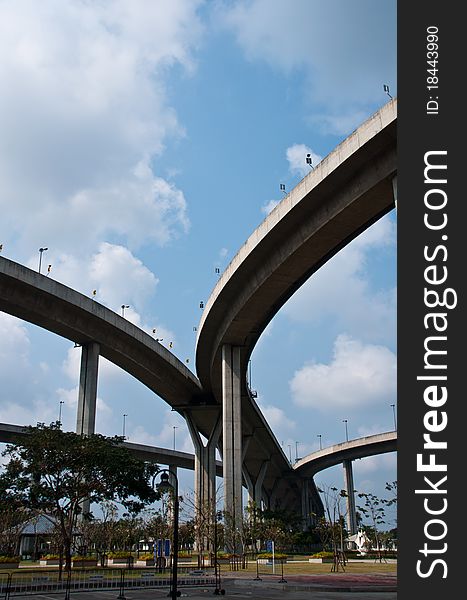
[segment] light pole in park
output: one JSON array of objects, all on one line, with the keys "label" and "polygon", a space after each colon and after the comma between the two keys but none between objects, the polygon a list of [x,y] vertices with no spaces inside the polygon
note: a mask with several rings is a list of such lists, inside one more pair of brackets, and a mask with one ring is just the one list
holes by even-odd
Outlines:
[{"label": "light pole in park", "polygon": [[222,516],[222,511],[216,511],[214,515],[214,557],[215,579],[215,586],[214,595],[225,595],[225,591],[221,585],[221,579],[220,570],[219,566],[217,553],[218,547],[218,529],[217,527],[218,521]]},{"label": "light pole in park", "polygon": [[[170,469],[161,469],[155,472],[153,483],[153,488],[154,486],[155,479],[160,473],[160,482],[155,485],[155,489],[162,494],[169,492],[173,494],[173,522],[174,526],[173,539],[172,581],[169,596],[174,600],[181,595],[177,590],[178,549],[179,525],[179,507],[178,484],[178,479],[176,474]],[[169,482],[172,477],[173,483]]]}]

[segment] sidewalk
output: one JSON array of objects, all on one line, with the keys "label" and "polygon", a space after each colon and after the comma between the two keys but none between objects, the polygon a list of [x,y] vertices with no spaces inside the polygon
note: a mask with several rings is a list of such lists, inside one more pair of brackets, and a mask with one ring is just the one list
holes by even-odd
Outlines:
[{"label": "sidewalk", "polygon": [[[343,573],[336,576],[325,575],[303,576],[293,576],[288,578],[287,583],[279,583],[278,579],[268,578],[268,580],[258,581],[240,576],[228,577],[222,580],[222,587],[225,591],[224,597],[239,600],[253,599],[264,600],[397,600],[396,578],[392,577],[372,575],[371,576],[349,575]],[[125,590],[125,600],[153,600],[167,598],[168,589],[135,589]],[[72,592],[70,596],[71,600],[117,600],[118,590],[102,591]],[[197,588],[181,588],[181,598],[187,598],[191,600],[205,600],[214,596],[214,588],[201,586]],[[62,600],[62,596],[58,594],[34,595],[34,600]]]}]

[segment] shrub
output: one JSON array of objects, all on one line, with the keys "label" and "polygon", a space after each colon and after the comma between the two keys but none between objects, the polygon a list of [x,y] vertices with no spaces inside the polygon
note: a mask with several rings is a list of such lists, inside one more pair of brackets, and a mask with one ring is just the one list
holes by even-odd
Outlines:
[{"label": "shrub", "polygon": [[114,552],[109,552],[107,556],[112,559],[117,558],[123,558],[127,559],[132,557],[132,553],[128,551],[112,551]]},{"label": "shrub", "polygon": [[[259,559],[271,559],[273,558],[273,554],[270,552],[264,552],[257,555],[258,560]],[[276,560],[286,559],[288,555],[283,553],[274,553],[274,557]]]},{"label": "shrub", "polygon": [[0,558],[0,563],[15,563],[20,561],[22,557],[18,556],[9,556],[1,555]]},{"label": "shrub", "polygon": [[91,555],[87,556],[86,556],[77,555],[72,557],[73,562],[81,562],[88,561],[97,560],[96,557]]},{"label": "shrub", "polygon": [[311,555],[310,558],[333,558],[334,554],[332,552],[326,551],[321,551]]},{"label": "shrub", "polygon": [[57,554],[47,554],[43,556],[40,558],[43,560],[57,560],[61,557]]},{"label": "shrub", "polygon": [[139,559],[140,560],[152,560],[154,559],[154,555],[151,553],[143,553],[145,554],[140,554]]}]

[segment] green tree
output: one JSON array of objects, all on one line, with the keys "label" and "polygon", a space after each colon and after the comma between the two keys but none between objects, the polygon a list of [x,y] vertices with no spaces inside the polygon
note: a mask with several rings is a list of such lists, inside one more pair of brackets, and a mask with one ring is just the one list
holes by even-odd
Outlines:
[{"label": "green tree", "polygon": [[2,454],[10,459],[0,477],[0,486],[9,501],[19,502],[27,508],[39,510],[54,517],[61,534],[65,559],[65,569],[70,570],[73,539],[76,531],[78,517],[82,514],[82,507],[85,500],[96,503],[114,500],[119,501],[130,513],[136,513],[149,503],[159,499],[151,484],[151,479],[158,467],[145,463],[135,458],[120,443],[124,440],[118,436],[110,438],[97,434],[83,436],[61,430],[59,422],[47,426],[42,423],[26,428],[27,435],[18,442],[8,445]]},{"label": "green tree", "polygon": [[345,570],[346,559],[344,549],[344,539],[347,535],[344,519],[346,513],[342,508],[342,504],[347,495],[346,490],[330,487],[323,486],[323,489],[318,488],[318,492],[322,494],[325,511],[325,515],[319,520],[317,528],[322,540],[323,546],[329,548],[333,553],[334,558],[332,571],[339,571],[339,565]]},{"label": "green tree", "polygon": [[372,542],[374,542],[380,562],[382,561],[381,544],[379,526],[385,523],[385,511],[382,505],[383,501],[373,494],[369,493],[359,493],[358,497],[364,500],[364,504],[358,507],[360,511],[365,517],[371,521],[371,527],[368,533]]},{"label": "green tree", "polygon": [[10,504],[2,498],[0,501],[0,555],[14,556],[19,554],[19,549],[21,532],[25,522],[31,515],[19,505]]},{"label": "green tree", "polygon": [[302,519],[301,515],[294,512],[279,508],[274,510],[268,509],[261,509],[254,502],[250,502],[245,510],[245,516],[243,529],[246,543],[254,552],[259,552],[261,548],[264,548],[266,540],[273,540],[277,549],[282,551],[289,550],[294,545],[295,537],[301,531]]}]

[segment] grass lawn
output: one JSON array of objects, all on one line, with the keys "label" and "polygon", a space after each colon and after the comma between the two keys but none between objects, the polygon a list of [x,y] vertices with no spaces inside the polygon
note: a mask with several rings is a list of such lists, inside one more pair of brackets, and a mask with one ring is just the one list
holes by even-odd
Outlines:
[{"label": "grass lawn", "polygon": [[[370,574],[374,573],[397,574],[397,563],[373,562],[365,562],[357,561],[355,562],[348,562],[345,566],[345,572],[349,574]],[[283,571],[284,575],[306,575],[327,574],[331,573],[332,563],[317,564],[313,563],[297,562],[288,562],[283,565]],[[240,575],[242,573],[256,574],[256,562],[250,562],[246,570],[240,570],[236,572]],[[272,566],[264,565],[259,565],[259,573],[272,574]],[[281,575],[281,565],[276,562],[275,569],[275,575]],[[222,573],[226,576],[231,573],[228,567],[222,567]],[[343,569],[339,566],[339,573]]]}]

